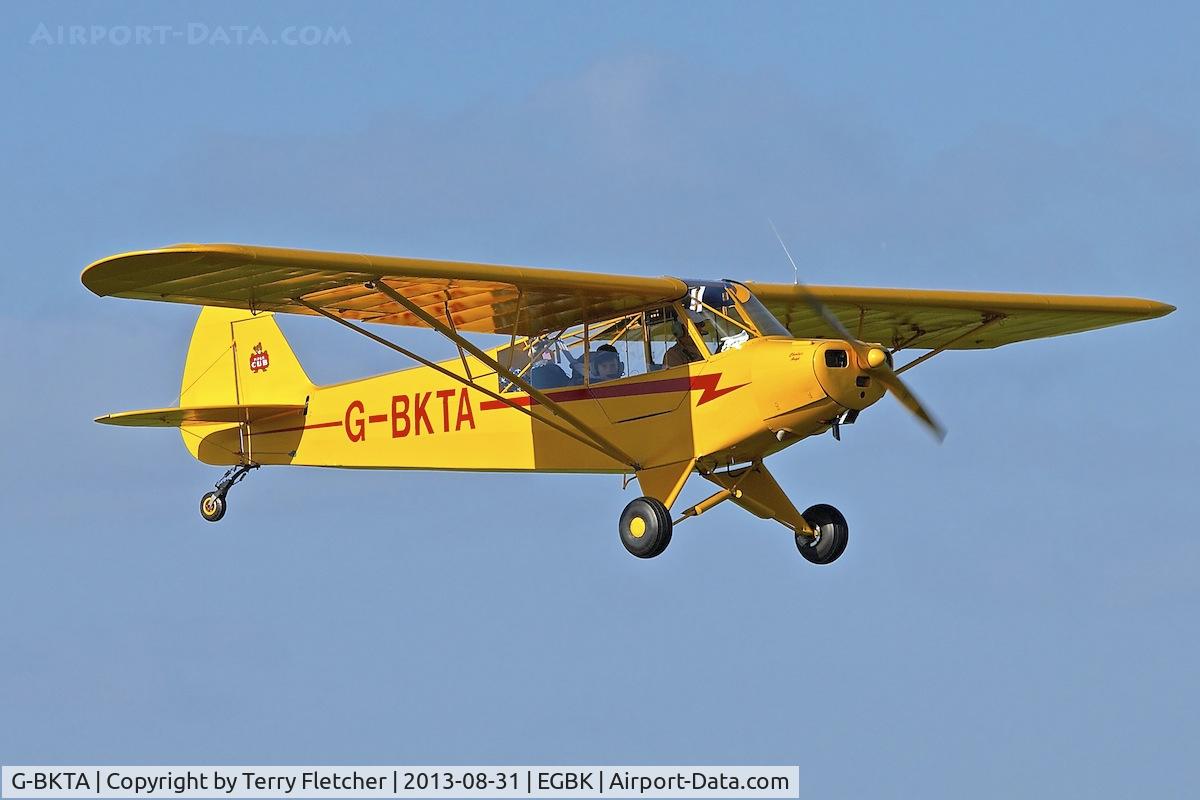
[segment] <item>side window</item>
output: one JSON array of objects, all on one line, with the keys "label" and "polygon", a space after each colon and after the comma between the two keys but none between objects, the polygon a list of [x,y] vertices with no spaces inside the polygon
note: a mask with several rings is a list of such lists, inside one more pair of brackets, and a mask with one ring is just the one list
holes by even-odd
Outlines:
[{"label": "side window", "polygon": [[591,372],[589,383],[594,384],[631,376],[641,375],[647,373],[645,325],[644,314],[638,313],[601,326],[590,338],[591,351],[589,355]]},{"label": "side window", "polygon": [[[577,331],[569,331],[521,341],[498,352],[497,359],[501,365],[507,367],[537,389],[552,389],[583,384],[582,352],[582,334]],[[520,392],[520,387],[501,376],[499,382],[500,392]]]},{"label": "side window", "polygon": [[[496,361],[504,368],[522,376],[529,372],[530,362],[524,341],[501,349],[496,354]],[[516,391],[517,387],[504,377],[504,373],[502,370],[499,374],[499,388],[500,392]]]},{"label": "side window", "polygon": [[715,312],[704,306],[700,311],[693,311],[689,313],[708,349],[710,355],[739,347],[749,339],[749,333],[740,324],[736,324],[728,317]]},{"label": "side window", "polygon": [[704,356],[691,335],[686,322],[678,317],[674,306],[663,306],[593,327],[589,341],[590,384],[597,384],[621,378],[643,375],[701,360]]},{"label": "side window", "polygon": [[617,350],[623,364],[623,371],[625,376],[633,376],[646,374],[649,370],[647,360],[646,331],[644,314],[640,313],[626,319],[624,327],[619,336],[610,342]]},{"label": "side window", "polygon": [[[697,301],[685,313],[679,305],[668,305],[590,326],[585,341],[583,325],[554,333],[519,341],[498,351],[497,360],[535,388],[544,389],[597,384],[683,366],[704,359],[705,355],[693,336],[691,326],[699,330],[710,354],[739,345],[749,336],[743,328]],[[521,388],[502,376],[499,380],[501,392],[519,392]]]},{"label": "side window", "polygon": [[645,312],[650,348],[650,369],[654,370],[678,367],[703,359],[685,321],[679,318],[675,306],[665,306]]},{"label": "side window", "polygon": [[704,342],[710,355],[741,347],[750,337],[751,328],[736,305],[732,296],[725,286],[714,284],[693,286],[686,301],[687,312]]}]

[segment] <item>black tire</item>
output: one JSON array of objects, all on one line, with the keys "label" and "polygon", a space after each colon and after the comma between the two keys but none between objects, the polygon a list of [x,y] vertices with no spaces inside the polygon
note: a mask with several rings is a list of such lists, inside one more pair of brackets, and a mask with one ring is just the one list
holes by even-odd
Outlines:
[{"label": "black tire", "polygon": [[672,522],[669,511],[663,503],[655,498],[642,497],[634,500],[626,506],[619,520],[619,532],[622,545],[634,556],[645,559],[652,558],[661,554],[670,542],[672,534]]},{"label": "black tire", "polygon": [[848,543],[848,525],[843,515],[835,507],[825,504],[817,504],[806,510],[802,516],[819,534],[815,542],[810,538],[799,534],[795,536],[796,547],[804,558],[813,564],[828,564],[838,559],[845,550]]},{"label": "black tire", "polygon": [[226,498],[221,494],[214,491],[210,491],[201,498],[200,505],[200,511],[201,515],[206,521],[215,523],[222,519],[225,514],[227,507]]}]

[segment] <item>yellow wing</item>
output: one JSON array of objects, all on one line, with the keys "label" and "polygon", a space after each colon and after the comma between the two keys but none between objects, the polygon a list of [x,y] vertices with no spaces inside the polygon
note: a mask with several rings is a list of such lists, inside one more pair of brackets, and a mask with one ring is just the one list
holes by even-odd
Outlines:
[{"label": "yellow wing", "polygon": [[299,299],[349,318],[367,322],[426,327],[416,316],[368,284],[381,281],[440,321],[448,316],[458,331],[534,335],[584,322],[601,320],[684,297],[688,288],[681,280],[484,264],[223,244],[182,244],[155,250],[118,254],[93,263],[83,271],[82,283],[98,295],[302,314],[313,314]]},{"label": "yellow wing", "polygon": [[1173,305],[1136,298],[845,287],[746,283],[756,296],[795,336],[802,338],[828,338],[831,334],[804,296],[805,291],[822,303],[862,340],[903,348],[986,349],[1020,341],[1074,333],[1163,316],[1175,310]]},{"label": "yellow wing", "polygon": [[[435,319],[448,319],[458,331],[528,335],[610,318],[684,297],[688,287],[680,278],[635,276],[225,244],[186,244],[112,256],[89,265],[81,277],[85,286],[98,295],[303,314],[313,313],[302,301],[359,321],[425,327],[425,323],[371,284],[382,282]],[[816,286],[748,283],[760,300],[799,338],[824,338],[831,334],[805,300],[804,290],[821,301],[860,339],[909,348],[989,348],[1018,341],[1077,332],[1166,315],[1175,307],[1142,299]]]}]

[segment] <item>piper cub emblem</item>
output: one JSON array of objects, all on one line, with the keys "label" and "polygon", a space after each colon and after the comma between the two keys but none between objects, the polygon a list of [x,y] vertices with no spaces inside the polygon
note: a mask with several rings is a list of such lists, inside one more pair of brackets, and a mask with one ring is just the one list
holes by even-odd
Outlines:
[{"label": "piper cub emblem", "polygon": [[[261,465],[633,475],[642,495],[627,504],[616,522],[620,541],[633,556],[652,559],[668,548],[674,527],[728,501],[787,530],[804,559],[817,565],[837,561],[848,544],[848,524],[836,507],[819,502],[800,512],[764,465],[766,457],[826,431],[836,439],[887,393],[941,440],[943,428],[909,387],[903,373],[948,350],[977,350],[1164,316],[1173,306],[1135,298],[838,287],[633,276],[223,244],[189,244],[110,256],[87,267],[81,280],[94,294],[204,305],[188,348],[179,407],[110,414],[96,421],[112,425],[178,427],[194,458],[229,470],[200,501],[201,516],[212,523],[225,516],[230,488]],[[310,381],[277,325],[277,313],[322,318],[419,364],[399,371],[326,386]],[[503,531],[556,527],[539,487],[513,493],[487,511]],[[433,330],[453,346],[452,355],[435,361],[383,334],[397,326]],[[676,503],[694,475],[715,486],[716,492],[694,502]],[[585,526],[592,500],[556,524],[566,534]],[[928,477],[892,476],[934,504]],[[381,515],[403,512],[403,502],[363,497],[360,503],[377,503]],[[476,506],[463,479],[454,502]],[[255,379],[246,382],[237,375],[245,352]],[[841,483],[878,479],[869,466]],[[893,359],[914,349],[923,352],[901,365]],[[1031,384],[1028,402],[1046,403]]]},{"label": "piper cub emblem", "polygon": [[261,342],[255,344],[252,350],[249,362],[252,373],[264,372],[268,369],[270,362],[269,357],[269,353],[263,349]]}]

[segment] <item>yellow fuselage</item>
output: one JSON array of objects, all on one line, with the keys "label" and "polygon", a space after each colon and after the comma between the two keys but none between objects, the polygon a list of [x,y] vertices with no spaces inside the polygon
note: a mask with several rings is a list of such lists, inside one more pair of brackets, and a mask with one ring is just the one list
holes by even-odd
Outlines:
[{"label": "yellow fuselage", "polygon": [[[194,456],[211,464],[235,464],[247,459],[256,463],[365,468],[432,469],[492,471],[629,472],[630,467],[483,393],[425,366],[313,389],[305,400],[306,410],[247,425],[187,426],[183,436]],[[545,394],[636,459],[640,469],[695,459],[703,467],[756,460],[810,435],[824,432],[844,409],[863,409],[881,398],[884,389],[857,368],[851,351],[847,367],[827,367],[825,350],[847,347],[840,341],[755,338],[736,348],[687,365],[595,385],[548,390]],[[466,358],[473,379],[478,385],[500,393],[499,377],[476,359]],[[551,416],[552,410],[519,391],[501,395],[539,415]],[[441,367],[463,376],[463,359],[443,361]],[[238,382],[251,385],[257,376],[246,373]]]}]

